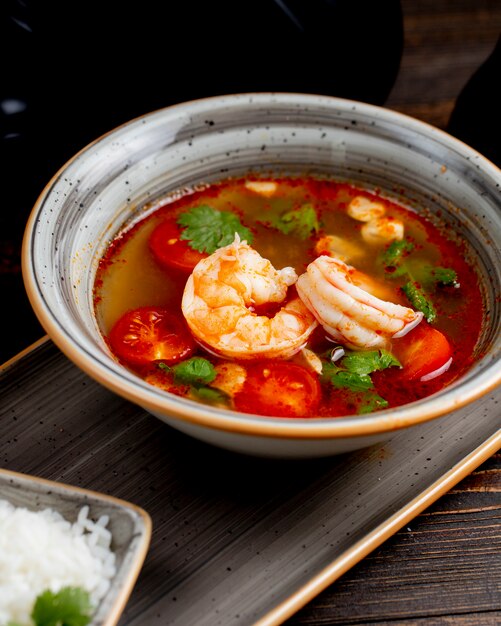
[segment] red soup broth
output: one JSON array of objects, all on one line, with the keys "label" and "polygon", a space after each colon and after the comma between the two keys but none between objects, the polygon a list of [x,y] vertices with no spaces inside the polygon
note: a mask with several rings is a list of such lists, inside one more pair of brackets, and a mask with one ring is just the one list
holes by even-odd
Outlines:
[{"label": "red soup broth", "polygon": [[[309,178],[280,178],[255,186],[256,179],[227,180],[165,202],[112,241],[100,263],[96,278],[94,298],[96,314],[100,328],[116,358],[150,383],[172,393],[217,406],[250,413],[282,417],[330,417],[363,413],[399,406],[437,392],[462,375],[471,365],[482,322],[483,305],[475,269],[468,263],[464,246],[423,216],[388,199],[345,183]],[[196,238],[186,225],[200,207],[205,211],[232,213],[247,231],[252,247],[276,268],[293,267],[299,276],[321,253],[339,258],[378,286],[375,296],[413,309],[420,308],[410,301],[406,287],[410,282],[433,307],[434,314],[403,337],[390,340],[383,351],[345,345],[328,336],[321,325],[315,328],[303,350],[286,359],[227,359],[192,336],[183,316],[181,302],[186,282],[196,264],[209,253],[193,249],[201,235],[211,235],[212,221],[204,222]],[[390,235],[381,227],[382,238],[369,238],[366,232],[368,222],[353,218],[350,209],[362,198],[376,203],[390,227]],[[251,314],[273,317],[284,303],[298,294],[292,284],[283,303],[251,308]],[[341,346],[345,351],[344,357],[333,361],[333,355]],[[445,267],[448,282],[440,282]],[[401,253],[395,262],[393,252]]]}]

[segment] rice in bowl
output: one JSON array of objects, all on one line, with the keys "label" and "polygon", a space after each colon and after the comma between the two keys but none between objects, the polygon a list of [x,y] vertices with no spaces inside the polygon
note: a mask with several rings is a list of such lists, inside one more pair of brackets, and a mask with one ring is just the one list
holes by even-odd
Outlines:
[{"label": "rice in bowl", "polygon": [[76,521],[71,523],[55,510],[49,508],[36,512],[20,507],[16,507],[6,500],[0,500],[0,624],[7,624],[12,621],[21,626],[32,626],[31,614],[37,596],[45,590],[56,592],[68,586],[81,588],[88,592],[93,608],[97,607],[108,591],[112,579],[116,572],[115,555],[111,549],[112,534],[106,527],[110,518],[104,514],[96,522],[89,518],[89,506],[83,506],[80,510]]}]

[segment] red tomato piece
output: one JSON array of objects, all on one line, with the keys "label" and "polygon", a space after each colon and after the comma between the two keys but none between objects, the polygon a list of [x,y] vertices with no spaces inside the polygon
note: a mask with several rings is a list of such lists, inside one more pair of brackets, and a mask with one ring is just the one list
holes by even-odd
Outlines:
[{"label": "red tomato piece", "polygon": [[448,362],[452,355],[452,349],[447,339],[443,333],[432,327],[423,320],[419,325],[402,338],[394,341],[394,351],[404,367],[400,376],[410,381],[417,380],[437,370]]},{"label": "red tomato piece", "polygon": [[173,217],[164,220],[154,229],[150,236],[149,242],[150,248],[157,262],[163,267],[168,269],[172,268],[176,268],[186,272],[191,272],[197,263],[209,255],[197,251],[190,247],[187,241],[180,239],[182,230],[175,220],[177,219]]},{"label": "red tomato piece", "polygon": [[299,365],[284,361],[277,361],[269,360],[246,365],[247,375],[243,388],[234,398],[235,408],[243,412],[278,417],[312,417],[318,408],[321,397],[321,389],[317,377]]},{"label": "red tomato piece", "polygon": [[196,344],[191,334],[183,322],[175,317],[166,308],[149,306],[136,309],[126,312],[114,325],[109,335],[109,342],[112,350],[116,356],[131,366],[144,366],[157,361],[163,361],[169,364],[188,357],[194,352]]}]

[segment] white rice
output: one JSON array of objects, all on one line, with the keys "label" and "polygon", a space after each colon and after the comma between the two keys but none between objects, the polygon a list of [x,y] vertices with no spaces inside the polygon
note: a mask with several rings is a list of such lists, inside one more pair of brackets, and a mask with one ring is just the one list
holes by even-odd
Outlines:
[{"label": "white rice", "polygon": [[109,589],[111,579],[116,573],[114,553],[110,550],[111,534],[107,527],[109,516],[102,516],[95,522],[88,518],[89,506],[83,506],[74,525],[52,509],[34,512],[21,507],[15,507],[5,500],[0,500],[0,625],[13,621],[23,626],[33,626],[30,617],[36,597],[46,589],[56,592],[66,586],[81,587],[89,592],[92,604],[96,607]]}]

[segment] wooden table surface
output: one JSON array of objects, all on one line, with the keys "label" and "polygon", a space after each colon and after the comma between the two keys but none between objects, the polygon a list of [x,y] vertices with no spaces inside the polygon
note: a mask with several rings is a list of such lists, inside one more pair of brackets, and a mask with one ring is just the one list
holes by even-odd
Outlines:
[{"label": "wooden table surface", "polygon": [[[437,624],[482,625],[501,624],[501,455],[497,454],[376,551],[366,558],[287,622],[290,626],[302,624],[317,625],[326,624],[433,625]],[[492,52],[501,31],[501,2],[484,0],[404,0],[402,4],[404,19],[404,52],[398,78],[386,106],[446,129],[457,96],[475,71]],[[3,292],[19,294],[20,277],[19,260],[20,237],[1,245],[0,284]],[[24,338],[9,344],[5,359],[32,341],[41,330],[33,321]],[[27,309],[27,302],[19,302],[20,309]],[[29,319],[30,313],[21,311]]]}]

